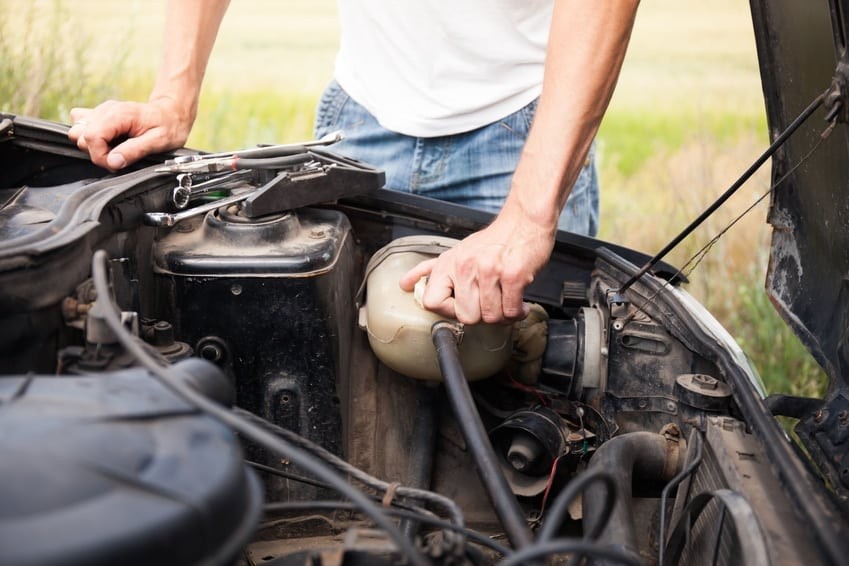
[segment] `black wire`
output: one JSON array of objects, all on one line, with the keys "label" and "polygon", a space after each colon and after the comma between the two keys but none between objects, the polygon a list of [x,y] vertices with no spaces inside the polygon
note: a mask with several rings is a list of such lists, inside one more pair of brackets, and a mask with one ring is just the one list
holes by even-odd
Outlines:
[{"label": "black wire", "polygon": [[[384,493],[391,488],[390,484],[371,475],[340,458],[322,447],[290,430],[286,429],[268,421],[260,416],[238,407],[234,407],[232,411],[245,419],[286,440],[312,453],[337,469],[367,486],[380,492]],[[465,523],[463,513],[455,501],[440,494],[427,490],[398,485],[393,486],[396,495],[411,500],[422,501],[436,505],[446,510],[456,525],[463,527]],[[447,546],[451,547],[457,554],[462,553],[465,543],[461,534],[446,533],[445,541]],[[412,504],[412,508],[419,508]]]},{"label": "black wire", "polygon": [[273,475],[281,477],[309,485],[320,488],[332,489],[330,485],[322,482],[317,481],[307,477],[299,475],[245,459],[245,463],[249,466],[260,471]]},{"label": "black wire", "polygon": [[715,501],[724,508],[731,519],[737,538],[740,543],[739,549],[740,553],[739,562],[743,564],[769,564],[769,553],[764,532],[750,503],[741,493],[725,488],[701,492],[688,501],[678,522],[669,536],[667,557],[663,566],[680,563],[682,553],[690,544],[689,538],[697,521],[701,518],[711,502]]},{"label": "black wire", "polygon": [[610,547],[582,540],[570,539],[560,539],[539,544],[535,544],[512,554],[500,563],[501,566],[525,565],[539,558],[558,554],[573,553],[579,556],[590,557],[607,561],[611,561],[632,566],[641,566],[640,560],[635,556]]},{"label": "black wire", "polygon": [[618,294],[623,294],[628,288],[645,274],[700,225],[734,194],[784,143],[824,102],[826,93],[824,92],[815,98],[784,131],[779,134],[775,140],[729,188],[679,234],[654,256],[634,275],[625,282],[618,290]]},{"label": "black wire", "polygon": [[712,558],[711,562],[712,566],[716,566],[718,559],[719,552],[720,548],[720,544],[722,539],[722,532],[724,525],[724,523],[726,516],[727,509],[724,505],[721,510],[720,518],[719,518],[716,536],[714,543]]},{"label": "black wire", "polygon": [[661,496],[660,505],[659,536],[658,564],[663,564],[666,545],[666,521],[667,507],[666,503],[670,492],[696,469],[701,462],[703,457],[703,439],[700,431],[696,431],[694,439],[695,444],[694,449],[695,453],[692,461],[664,487]]},{"label": "black wire", "polygon": [[765,198],[771,194],[799,168],[809,159],[831,133],[837,122],[832,122],[822,131],[817,141],[805,155],[791,168],[772,184],[768,190],[760,196],[749,206],[720,231],[682,265],[673,276],[663,281],[661,286],[641,305],[634,304],[636,310],[627,315],[622,324],[626,324],[633,320],[638,311],[648,314],[646,308],[653,303],[660,293],[670,286],[670,282],[675,280],[681,275],[688,276],[693,273],[717,242],[734,226],[762,202]]},{"label": "black wire", "polygon": [[302,468],[330,485],[341,494],[350,499],[372,520],[385,531],[410,562],[418,566],[427,566],[428,562],[381,509],[364,494],[351,486],[317,457],[287,441],[239,417],[220,405],[201,394],[175,375],[180,374],[180,370],[172,367],[163,367],[134,341],[134,337],[121,323],[116,313],[117,307],[111,297],[107,273],[108,256],[104,250],[97,250],[92,257],[92,275],[97,293],[98,300],[108,307],[102,310],[107,323],[123,347],[130,353],[164,385],[188,403],[231,428],[238,433],[275,453],[285,456]]},{"label": "black wire", "polygon": [[592,483],[598,481],[604,484],[606,488],[604,504],[600,517],[591,532],[585,534],[585,540],[595,540],[606,525],[615,504],[617,495],[614,478],[608,471],[598,469],[585,472],[575,479],[571,480],[566,488],[557,496],[549,512],[544,518],[544,522],[536,539],[537,543],[544,543],[553,539],[557,530],[563,521],[563,517],[567,511],[570,503]]},{"label": "black wire", "polygon": [[[346,474],[377,491],[384,492],[389,489],[390,484],[371,475],[333,454],[324,448],[293,432],[268,421],[264,418],[242,408],[235,407],[231,410],[237,415],[302,448],[310,451],[315,455]],[[399,485],[395,487],[395,493],[401,497],[422,500],[439,506],[446,510],[458,526],[463,527],[465,522],[462,511],[454,501],[447,497],[432,491]]]},{"label": "black wire", "polygon": [[[489,548],[505,556],[509,554],[511,550],[479,532],[465,527],[456,525],[442,519],[410,509],[393,507],[384,509],[384,513],[402,518],[409,518],[442,529],[460,533],[471,540]],[[349,502],[339,501],[305,501],[301,502],[286,502],[272,503],[265,505],[264,510],[269,513],[308,510],[336,510],[357,511],[356,506]]]}]

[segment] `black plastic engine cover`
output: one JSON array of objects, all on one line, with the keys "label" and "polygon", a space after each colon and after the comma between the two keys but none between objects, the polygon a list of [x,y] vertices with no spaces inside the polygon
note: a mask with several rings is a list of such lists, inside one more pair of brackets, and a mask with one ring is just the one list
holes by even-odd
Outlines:
[{"label": "black plastic engine cover", "polygon": [[231,564],[253,531],[261,510],[262,496],[258,480],[244,465],[239,443],[229,429],[187,405],[143,371],[137,369],[91,377],[8,377],[0,379],[0,481],[7,489],[0,490],[0,563],[19,565],[72,565]]}]

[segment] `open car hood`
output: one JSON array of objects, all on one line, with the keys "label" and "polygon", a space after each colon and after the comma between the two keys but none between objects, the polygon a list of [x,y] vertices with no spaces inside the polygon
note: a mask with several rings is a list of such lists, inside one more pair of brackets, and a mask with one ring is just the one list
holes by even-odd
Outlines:
[{"label": "open car hood", "polygon": [[[812,2],[798,2],[794,0],[752,0],[751,5],[770,135],[773,140],[818,96],[828,91],[823,104],[779,150],[773,158],[772,180],[773,190],[768,220],[773,227],[770,260],[766,286],[773,303],[827,373],[833,386],[845,386],[849,380],[849,358],[845,347],[849,328],[849,290],[846,283],[849,270],[849,135],[845,123],[849,113],[846,42],[849,25],[849,3],[842,0],[819,0]],[[827,118],[838,122],[825,140],[821,136],[829,125]]]}]

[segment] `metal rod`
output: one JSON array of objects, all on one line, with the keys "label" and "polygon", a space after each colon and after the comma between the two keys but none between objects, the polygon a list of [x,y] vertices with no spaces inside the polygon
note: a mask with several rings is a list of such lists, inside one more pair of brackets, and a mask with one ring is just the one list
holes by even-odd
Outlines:
[{"label": "metal rod", "polygon": [[438,322],[433,326],[432,337],[448,396],[460,430],[473,457],[478,474],[488,494],[489,498],[511,544],[517,549],[525,548],[533,543],[532,535],[524,515],[503,474],[473,399],[459,359],[458,343],[458,335],[454,326],[447,322]]},{"label": "metal rod", "polygon": [[741,177],[698,217],[651,259],[634,275],[619,288],[618,293],[621,294],[650,270],[710,216],[742,186],[777,150],[823,103],[825,98],[825,92],[816,98],[775,140],[759,158],[743,173]]}]

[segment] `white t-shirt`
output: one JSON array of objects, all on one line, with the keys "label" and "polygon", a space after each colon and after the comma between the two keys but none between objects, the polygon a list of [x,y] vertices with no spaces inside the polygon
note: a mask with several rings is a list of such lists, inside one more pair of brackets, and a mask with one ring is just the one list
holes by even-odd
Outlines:
[{"label": "white t-shirt", "polygon": [[431,137],[468,131],[496,121],[518,110],[538,96],[541,90],[546,47],[554,0],[338,0],[341,29],[340,48],[336,63],[336,80],[359,103],[372,113],[386,129],[413,136]]}]

